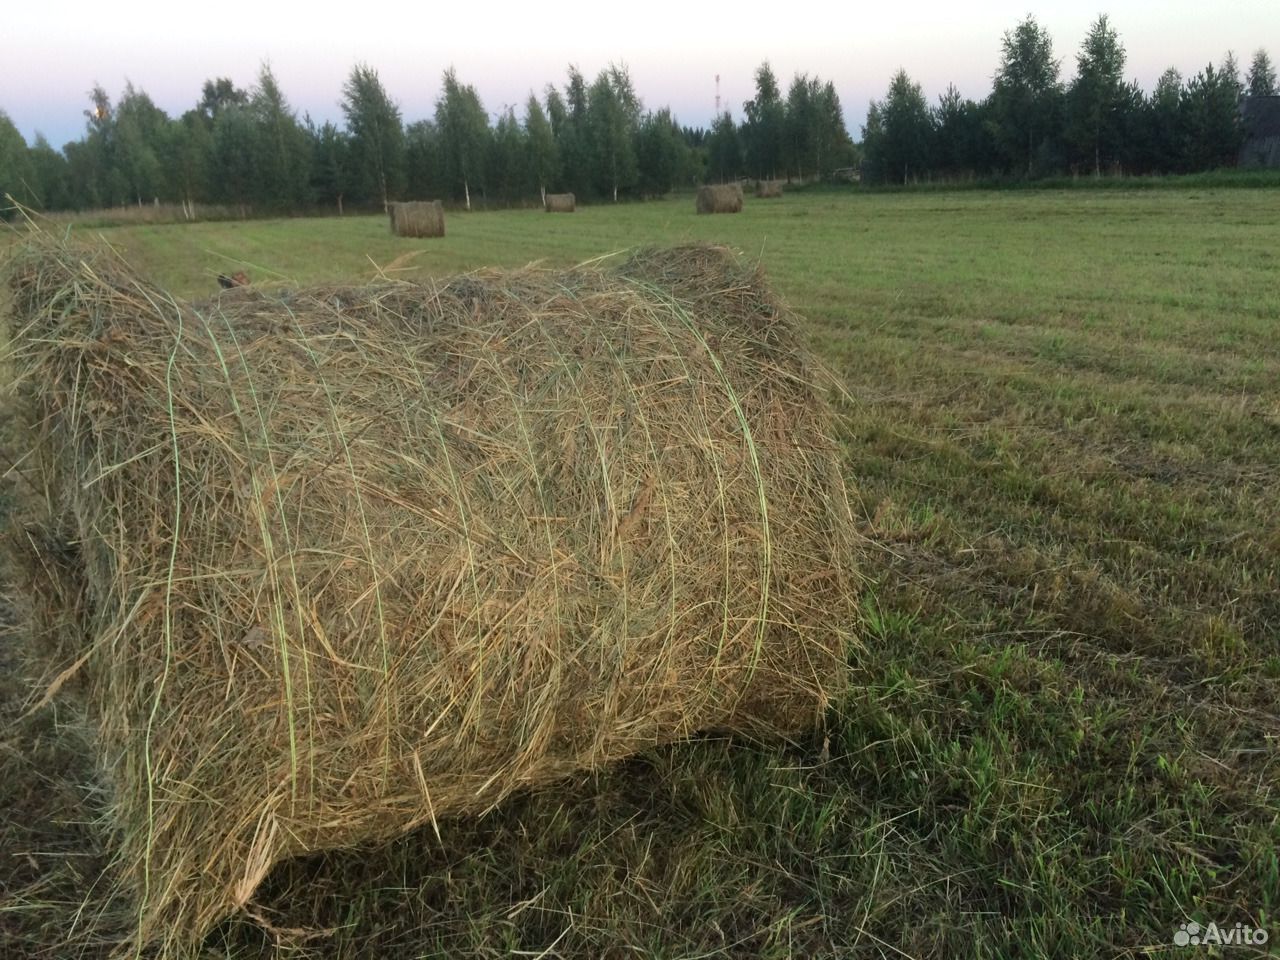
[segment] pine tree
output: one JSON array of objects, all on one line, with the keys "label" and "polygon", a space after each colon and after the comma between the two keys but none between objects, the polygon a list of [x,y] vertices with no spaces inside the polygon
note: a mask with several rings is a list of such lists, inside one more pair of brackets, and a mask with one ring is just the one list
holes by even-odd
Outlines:
[{"label": "pine tree", "polygon": [[717,117],[707,142],[708,162],[708,173],[711,180],[723,183],[736,179],[741,174],[743,159],[737,127],[728,111],[724,111]]},{"label": "pine tree", "polygon": [[[345,134],[332,123],[327,122],[317,129],[308,117],[306,127],[309,143],[309,185],[312,202],[325,206],[334,205],[340,217],[344,212],[344,198],[348,183],[347,162],[348,143]],[[410,190],[413,195],[422,195],[413,192],[412,173],[410,169]]]},{"label": "pine tree", "polygon": [[933,129],[932,162],[933,169],[946,176],[956,176],[966,169],[973,170],[967,163],[965,145],[969,132],[967,128],[967,103],[953,83],[949,84],[945,92],[939,97],[937,106],[932,109],[931,124]]},{"label": "pine tree", "polygon": [[1148,149],[1146,165],[1149,170],[1160,173],[1181,172],[1185,167],[1188,144],[1184,108],[1184,83],[1181,74],[1171,66],[1162,74],[1146,104]]},{"label": "pine tree", "polygon": [[1242,137],[1239,121],[1239,79],[1230,72],[1232,63],[1229,58],[1217,69],[1211,64],[1190,80],[1182,92],[1180,111],[1185,125],[1188,165],[1192,171],[1206,170],[1235,163]]},{"label": "pine tree", "polygon": [[660,196],[668,194],[681,175],[682,157],[686,150],[680,136],[679,129],[667,108],[645,116],[641,124],[636,145],[640,179],[639,186],[641,193],[646,196]]},{"label": "pine tree", "polygon": [[814,106],[812,102],[812,85],[806,75],[797,73],[794,77],[788,92],[784,120],[784,144],[783,159],[789,182],[793,176],[803,181],[806,169],[812,172],[814,167],[813,122]]},{"label": "pine tree", "polygon": [[495,195],[508,205],[515,203],[527,191],[530,178],[528,163],[528,145],[524,131],[515,116],[514,109],[508,106],[498,119],[489,142],[489,171],[487,180]]},{"label": "pine tree", "polygon": [[1218,71],[1220,79],[1226,90],[1232,93],[1237,101],[1245,94],[1245,83],[1241,78],[1239,64],[1234,52],[1228,50]]},{"label": "pine tree", "polygon": [[815,77],[813,97],[815,167],[820,177],[828,177],[833,170],[852,162],[853,146],[845,125],[841,105],[833,83],[829,81],[820,85]]},{"label": "pine tree", "polygon": [[588,127],[588,94],[585,79],[577,68],[571,65],[568,69],[568,79],[562,99],[562,120],[556,124],[554,105],[548,98],[548,113],[556,130],[557,143],[561,160],[561,185],[581,196],[593,193],[595,158],[591,132]]}]

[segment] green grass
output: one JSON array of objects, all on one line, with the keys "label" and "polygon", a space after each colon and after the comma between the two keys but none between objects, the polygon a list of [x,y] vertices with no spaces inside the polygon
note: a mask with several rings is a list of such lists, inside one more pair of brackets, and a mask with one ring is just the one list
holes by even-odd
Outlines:
[{"label": "green grass", "polygon": [[[287,864],[272,874],[254,909],[276,932],[247,917],[226,922],[208,944],[212,957],[523,956],[692,957],[1163,955],[1186,919],[1267,926],[1280,943],[1280,245],[1280,191],[1197,188],[1158,191],[809,194],[749,203],[741,216],[694,217],[690,200],[585,209],[570,217],[519,211],[450,216],[444,241],[394,240],[381,217],[119,228],[102,233],[163,284],[192,297],[214,292],[216,273],[238,268],[299,283],[360,281],[413,250],[409,279],[538,259],[562,265],[644,243],[712,239],[761,257],[775,285],[807,319],[812,344],[844,382],[841,435],[861,529],[870,542],[865,633],[854,690],[804,743],[776,749],[710,739],[659,751],[558,788],[518,798],[480,820],[458,820],[377,849],[333,853]],[[0,803],[14,815],[0,845],[0,954],[25,954],[62,933],[106,854],[85,818],[96,808],[54,713],[6,728],[0,747]],[[95,956],[95,939],[73,932],[75,950]]]},{"label": "green grass", "polygon": [[[880,192],[916,192],[970,190],[1077,190],[1082,191],[1115,190],[1129,191],[1150,189],[1184,191],[1194,189],[1238,188],[1243,189],[1274,188],[1280,185],[1280,171],[1260,168],[1223,168],[1204,172],[1181,174],[1105,175],[1095,177],[1090,171],[1073,177],[1064,175],[1031,179],[1023,177],[942,178],[905,184],[863,184],[862,189]],[[837,188],[823,184],[821,188]]]}]

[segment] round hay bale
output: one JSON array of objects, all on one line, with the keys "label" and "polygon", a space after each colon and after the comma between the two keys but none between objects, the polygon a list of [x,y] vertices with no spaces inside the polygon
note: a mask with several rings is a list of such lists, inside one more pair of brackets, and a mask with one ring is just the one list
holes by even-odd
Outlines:
[{"label": "round hay bale", "polygon": [[743,191],[739,183],[720,185],[703,185],[698,188],[696,198],[696,210],[698,214],[723,213],[736,213],[741,211],[743,207]]},{"label": "round hay bale", "polygon": [[244,905],[273,864],[295,854],[380,840],[443,817],[484,811],[509,794],[712,728],[768,737],[809,727],[847,680],[845,658],[856,611],[852,528],[828,412],[794,321],[751,266],[714,247],[640,253],[615,267],[477,273],[426,286],[389,282],[366,287],[273,292],[191,306],[138,278],[109,249],[77,250],[46,241],[22,252],[12,267],[15,349],[32,491],[44,491],[19,517],[53,532],[59,563],[27,562],[31,577],[55,580],[32,615],[79,671],[109,791],[121,872],[138,905],[137,943],[188,950],[216,921]]},{"label": "round hay bale", "polygon": [[756,186],[756,198],[780,198],[783,194],[783,186],[781,181],[773,180],[758,180]]},{"label": "round hay bale", "polygon": [[428,201],[394,202],[388,205],[391,232],[397,237],[425,238],[430,237],[444,237],[445,231],[443,206],[440,200]]},{"label": "round hay bale", "polygon": [[544,208],[546,212],[550,213],[554,212],[567,213],[575,212],[575,196],[572,192],[562,194],[547,194],[545,198]]}]

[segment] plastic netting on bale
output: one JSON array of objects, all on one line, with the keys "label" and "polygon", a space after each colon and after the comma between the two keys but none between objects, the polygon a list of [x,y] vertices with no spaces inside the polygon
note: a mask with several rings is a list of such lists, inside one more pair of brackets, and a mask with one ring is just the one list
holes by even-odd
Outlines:
[{"label": "plastic netting on bale", "polygon": [[439,818],[482,811],[512,792],[713,728],[766,737],[810,727],[846,679],[845,654],[856,612],[852,529],[828,413],[792,317],[768,290],[756,268],[715,247],[642,252],[617,265],[470,274],[435,283],[248,293],[193,306],[136,277],[113,253],[36,240],[11,262],[13,356],[25,415],[29,500],[19,512],[33,593],[33,629],[54,635],[59,666],[82,662],[75,684],[94,719],[124,881],[138,904],[138,942],[186,950],[219,919],[246,903],[273,864],[292,855],[386,838]]}]

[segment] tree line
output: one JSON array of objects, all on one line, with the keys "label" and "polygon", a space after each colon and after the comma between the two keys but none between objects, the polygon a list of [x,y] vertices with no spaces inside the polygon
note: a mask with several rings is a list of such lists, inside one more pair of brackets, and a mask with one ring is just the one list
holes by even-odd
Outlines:
[{"label": "tree line", "polygon": [[709,130],[681,126],[668,108],[646,111],[624,66],[608,66],[591,82],[574,66],[562,87],[548,84],[541,98],[531,93],[519,118],[510,105],[491,118],[475,88],[447,69],[432,117],[407,123],[372,67],[356,64],[342,86],[341,123],[317,123],[293,110],[268,64],[247,91],[226,78],[206,80],[196,106],[172,118],[130,83],[114,103],[102,86],[91,90],[84,135],[56,150],[42,135],[30,146],[0,110],[0,193],[41,210],[92,209],[134,204],[219,205],[265,213],[378,208],[398,198],[442,198],[462,203],[509,204],[531,201],[548,192],[573,192],[583,199],[616,200],[664,195],[675,187],[735,177],[747,169],[776,177],[820,175],[852,161],[853,147],[833,84],[797,74],[785,98],[767,62],[757,72],[757,97],[746,105],[747,120],[738,127],[726,111]]},{"label": "tree line", "polygon": [[1064,82],[1049,33],[1030,15],[1003,36],[1001,59],[990,94],[982,101],[967,99],[951,84],[931,107],[918,84],[902,69],[893,77],[884,98],[872,102],[863,134],[863,175],[868,181],[899,184],[922,180],[981,177],[1043,177],[1070,174],[1132,174],[1197,172],[1235,164],[1246,133],[1240,122],[1241,97],[1277,94],[1277,74],[1265,49],[1256,51],[1243,81],[1233,53],[1186,79],[1173,67],[1165,71],[1149,94],[1124,76],[1127,53],[1107,15],[1095,19],[1077,54],[1074,77]]},{"label": "tree line", "polygon": [[726,110],[706,129],[681,126],[668,108],[645,110],[625,67],[610,65],[591,82],[573,66],[561,88],[548,83],[541,97],[531,93],[519,118],[511,105],[491,117],[474,88],[447,69],[432,117],[407,123],[372,67],[358,63],[342,85],[341,125],[297,116],[268,65],[246,91],[225,77],[205,81],[197,104],[176,118],[166,114],[141,90],[128,83],[115,103],[100,85],[91,90],[84,135],[57,150],[40,134],[30,146],[0,109],[0,191],[37,210],[88,209],[147,203],[214,204],[265,213],[377,208],[403,198],[443,198],[470,206],[527,203],[548,191],[571,192],[588,201],[661,196],[676,187],[746,177],[790,180],[820,178],[856,165],[867,183],[999,177],[1033,178],[1071,174],[1195,172],[1234,164],[1245,133],[1240,120],[1241,97],[1277,93],[1277,73],[1266,51],[1257,50],[1243,79],[1233,54],[1187,79],[1170,67],[1149,94],[1124,76],[1127,53],[1105,14],[1094,21],[1077,54],[1073,78],[1065,81],[1049,35],[1031,15],[1005,34],[992,89],[982,101],[966,98],[951,84],[932,106],[904,69],[893,77],[883,98],[871,102],[860,145],[851,141],[834,84],[806,74],[795,74],[785,93],[767,61],[754,72],[754,96],[744,103],[739,122]]}]

